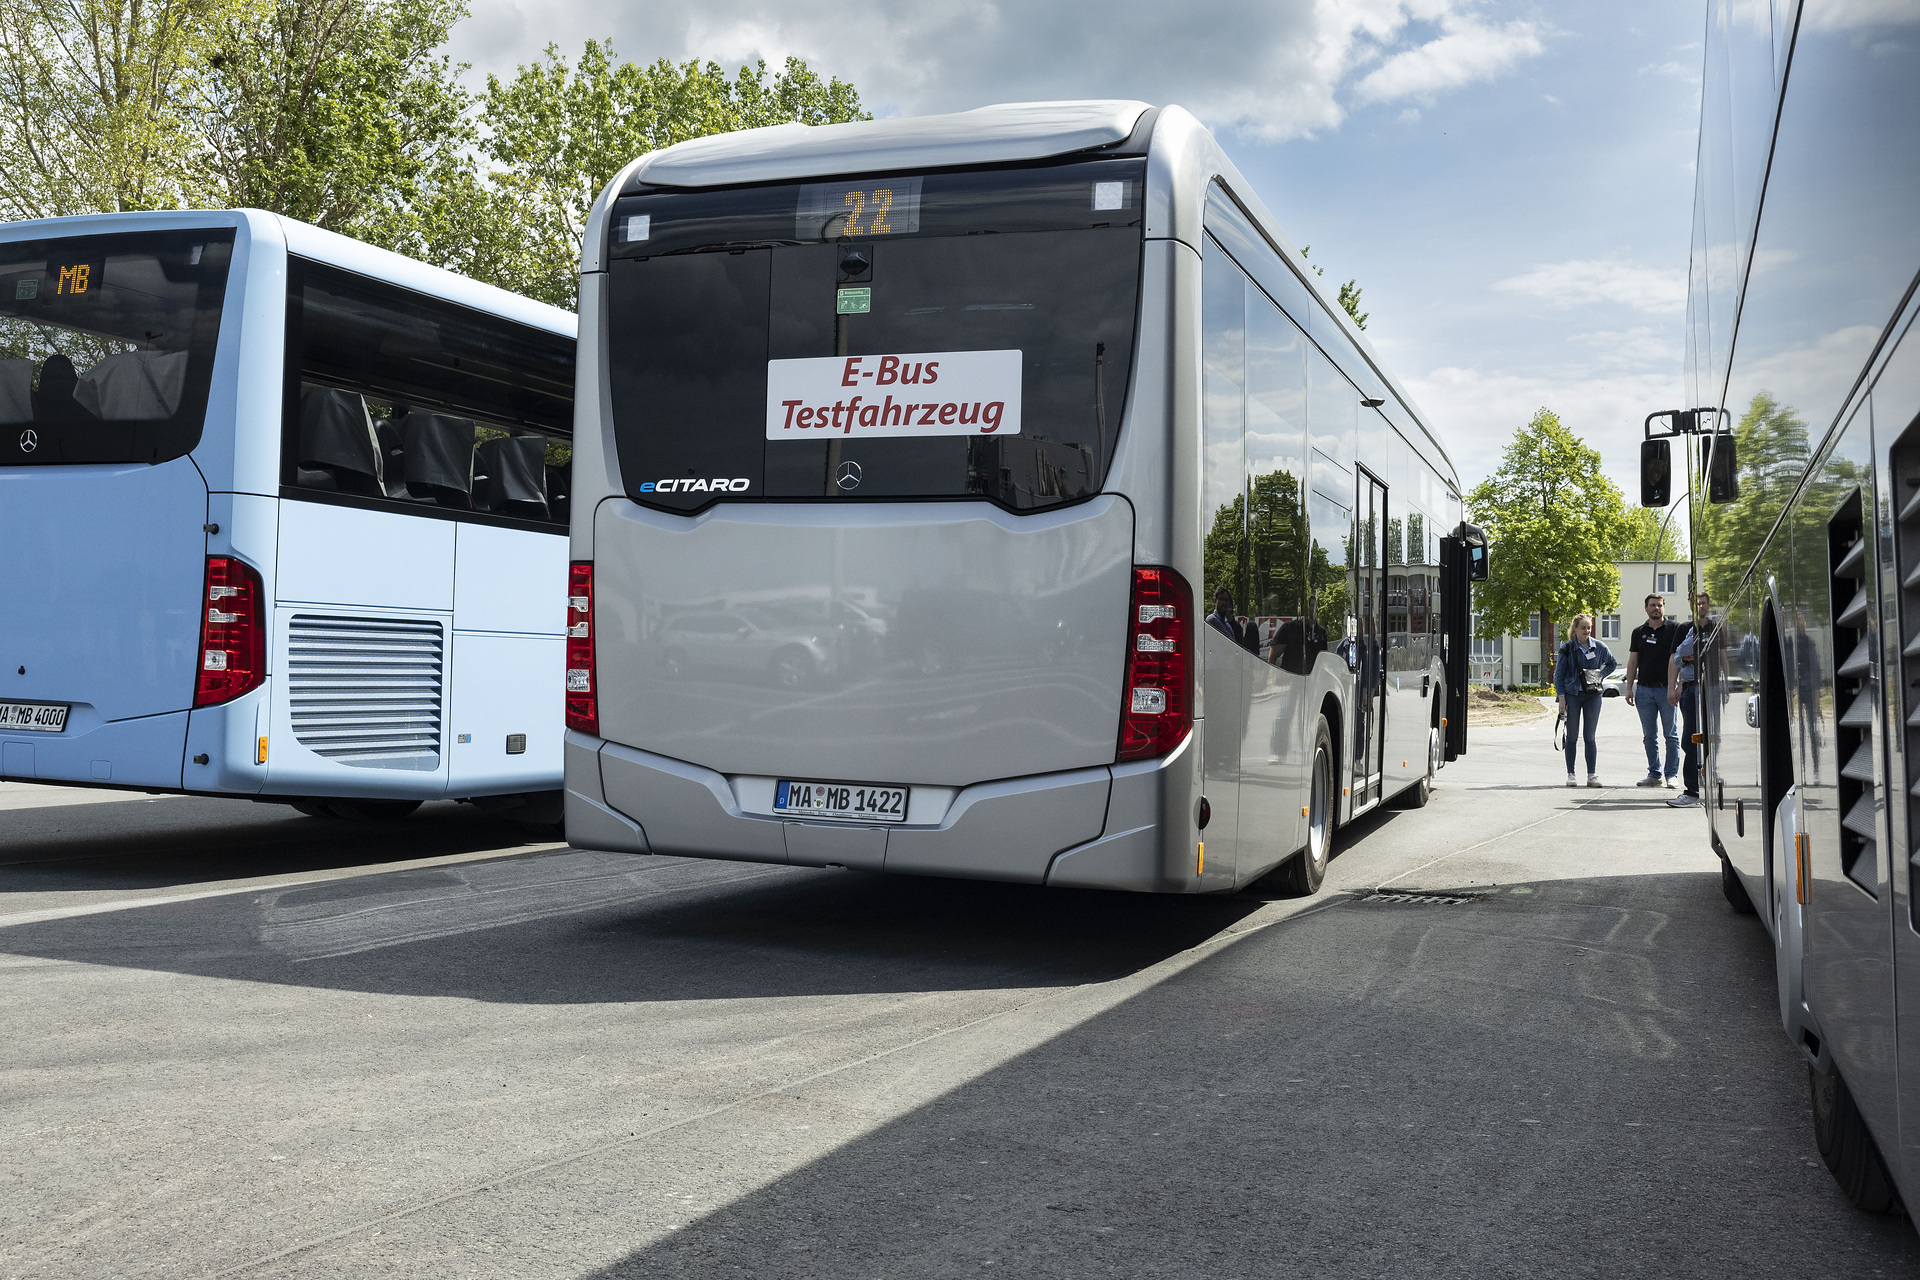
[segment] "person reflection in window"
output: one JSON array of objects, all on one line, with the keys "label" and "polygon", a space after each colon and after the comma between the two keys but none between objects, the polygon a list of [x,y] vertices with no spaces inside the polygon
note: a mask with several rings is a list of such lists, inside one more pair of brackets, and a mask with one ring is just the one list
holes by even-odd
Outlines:
[{"label": "person reflection in window", "polygon": [[1214,597],[1214,610],[1206,617],[1206,622],[1231,640],[1237,646],[1251,653],[1257,652],[1258,646],[1257,624],[1241,621],[1236,615],[1231,594],[1227,588],[1223,587],[1216,590]]},{"label": "person reflection in window", "polygon": [[66,355],[55,353],[45,360],[40,371],[39,386],[33,396],[35,421],[43,423],[88,421],[92,416],[73,398],[78,379],[75,367]]},{"label": "person reflection in window", "polygon": [[1282,622],[1275,635],[1270,651],[1270,660],[1284,669],[1299,674],[1310,673],[1319,654],[1326,650],[1326,634],[1318,622],[1319,598],[1316,592],[1308,598],[1306,615]]}]

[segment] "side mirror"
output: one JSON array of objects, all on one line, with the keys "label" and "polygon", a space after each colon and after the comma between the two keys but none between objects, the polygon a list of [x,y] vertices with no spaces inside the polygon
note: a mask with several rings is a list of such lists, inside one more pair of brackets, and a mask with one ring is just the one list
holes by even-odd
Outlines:
[{"label": "side mirror", "polygon": [[1488,581],[1490,564],[1489,549],[1485,546],[1469,546],[1468,551],[1468,577],[1470,581],[1479,582]]},{"label": "side mirror", "polygon": [[1706,437],[1708,453],[1707,475],[1708,501],[1716,504],[1730,502],[1738,498],[1738,477],[1735,446],[1730,434],[1715,434]]},{"label": "side mirror", "polygon": [[1671,503],[1671,456],[1669,442],[1664,439],[1642,441],[1641,453],[1640,486],[1640,506],[1663,508]]}]

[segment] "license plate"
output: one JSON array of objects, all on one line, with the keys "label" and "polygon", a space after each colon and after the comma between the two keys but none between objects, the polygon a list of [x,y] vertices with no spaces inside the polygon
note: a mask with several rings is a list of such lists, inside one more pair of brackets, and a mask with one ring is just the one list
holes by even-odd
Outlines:
[{"label": "license plate", "polygon": [[904,787],[780,780],[777,784],[774,808],[777,813],[822,818],[870,821],[903,822],[906,816],[908,789]]},{"label": "license plate", "polygon": [[0,730],[59,733],[64,730],[69,710],[69,705],[21,702],[0,702]]}]

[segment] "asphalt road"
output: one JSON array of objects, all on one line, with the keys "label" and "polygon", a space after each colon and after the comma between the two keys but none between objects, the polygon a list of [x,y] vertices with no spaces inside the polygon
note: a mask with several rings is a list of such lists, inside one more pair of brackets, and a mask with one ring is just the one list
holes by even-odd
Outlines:
[{"label": "asphalt road", "polygon": [[[1166,1277],[1898,1276],[1915,1273],[1920,1244],[1906,1219],[1862,1216],[1843,1203],[1812,1147],[1804,1071],[1779,1030],[1768,946],[1759,924],[1726,908],[1699,813],[1667,810],[1664,791],[1566,789],[1543,723],[1480,730],[1426,808],[1355,823],[1316,899],[1168,899],[566,851],[454,805],[430,806],[395,828],[356,828],[247,803],[0,786],[0,1277],[904,1277],[981,1275]],[[1637,733],[1610,703],[1602,769],[1620,783],[1637,776]],[[1468,903],[1368,899],[1381,888],[1475,891]]]}]

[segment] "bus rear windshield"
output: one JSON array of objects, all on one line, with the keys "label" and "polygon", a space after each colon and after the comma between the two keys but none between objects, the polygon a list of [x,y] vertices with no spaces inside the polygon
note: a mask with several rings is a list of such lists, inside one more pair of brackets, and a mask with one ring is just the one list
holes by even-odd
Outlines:
[{"label": "bus rear windshield", "polygon": [[0,243],[0,465],[162,462],[181,456],[197,445],[202,431],[233,237],[231,229],[195,229]]},{"label": "bus rear windshield", "polygon": [[635,501],[690,512],[717,500],[978,497],[1021,511],[1050,506],[1098,492],[1112,453],[1130,372],[1142,244],[1143,160],[1111,159],[1021,169],[871,177],[714,191],[645,190],[616,201],[609,245],[609,363],[614,427],[624,488]]}]

